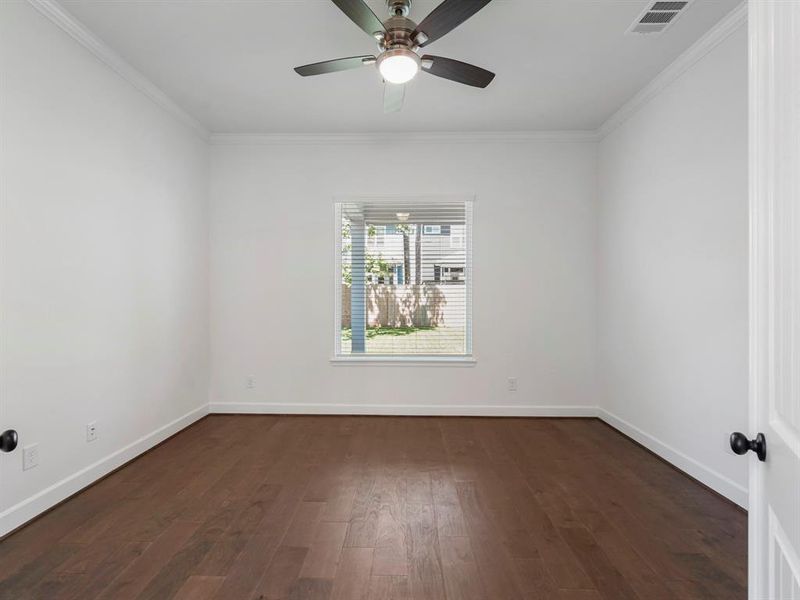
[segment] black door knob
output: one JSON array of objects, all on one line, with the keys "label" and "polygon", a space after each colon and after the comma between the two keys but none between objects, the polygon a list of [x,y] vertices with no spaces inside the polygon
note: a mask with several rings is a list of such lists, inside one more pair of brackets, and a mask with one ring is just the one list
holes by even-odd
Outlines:
[{"label": "black door knob", "polygon": [[754,440],[749,440],[742,432],[733,432],[730,437],[730,444],[732,451],[738,455],[743,455],[750,451],[755,452],[758,458],[762,462],[766,460],[766,440],[763,433],[758,433]]},{"label": "black door knob", "polygon": [[18,443],[18,433],[14,430],[5,430],[0,436],[0,451],[5,452],[11,452],[17,447]]}]

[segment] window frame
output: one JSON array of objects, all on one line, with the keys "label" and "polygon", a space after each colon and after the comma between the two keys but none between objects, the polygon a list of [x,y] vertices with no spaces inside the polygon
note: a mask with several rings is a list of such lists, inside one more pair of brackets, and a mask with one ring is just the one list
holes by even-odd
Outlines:
[{"label": "window frame", "polygon": [[[473,264],[475,195],[436,195],[414,196],[409,195],[387,196],[360,196],[333,196],[333,222],[334,252],[333,285],[334,307],[333,330],[333,355],[330,359],[331,365],[368,365],[427,366],[432,365],[471,366],[476,364],[473,346],[473,285],[474,273]],[[417,355],[341,354],[342,282],[341,204],[356,202],[384,202],[390,204],[413,204],[447,202],[464,202],[466,220],[464,232],[465,268],[465,354]]]}]

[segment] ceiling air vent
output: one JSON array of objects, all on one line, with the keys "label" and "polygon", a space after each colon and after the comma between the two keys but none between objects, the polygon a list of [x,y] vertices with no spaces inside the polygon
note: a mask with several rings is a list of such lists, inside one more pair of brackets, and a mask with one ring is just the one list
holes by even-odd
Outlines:
[{"label": "ceiling air vent", "polygon": [[692,0],[678,1],[669,1],[659,0],[650,3],[646,9],[641,13],[629,28],[626,33],[631,34],[656,34],[661,33],[674,23],[685,10]]}]

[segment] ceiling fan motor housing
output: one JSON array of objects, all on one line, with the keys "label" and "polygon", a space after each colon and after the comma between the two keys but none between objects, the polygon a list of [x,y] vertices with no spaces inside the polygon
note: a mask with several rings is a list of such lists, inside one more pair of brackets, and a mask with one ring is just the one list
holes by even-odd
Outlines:
[{"label": "ceiling fan motor housing", "polygon": [[400,16],[393,16],[383,22],[386,29],[386,34],[379,44],[382,50],[387,50],[401,48],[412,48],[416,45],[412,37],[417,24],[406,17]]}]

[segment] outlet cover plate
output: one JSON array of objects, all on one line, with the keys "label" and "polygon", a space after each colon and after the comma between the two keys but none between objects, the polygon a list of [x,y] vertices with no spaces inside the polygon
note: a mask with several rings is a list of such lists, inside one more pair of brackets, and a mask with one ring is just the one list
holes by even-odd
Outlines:
[{"label": "outlet cover plate", "polygon": [[32,444],[24,447],[22,452],[23,466],[23,470],[29,470],[39,465],[39,444]]}]

